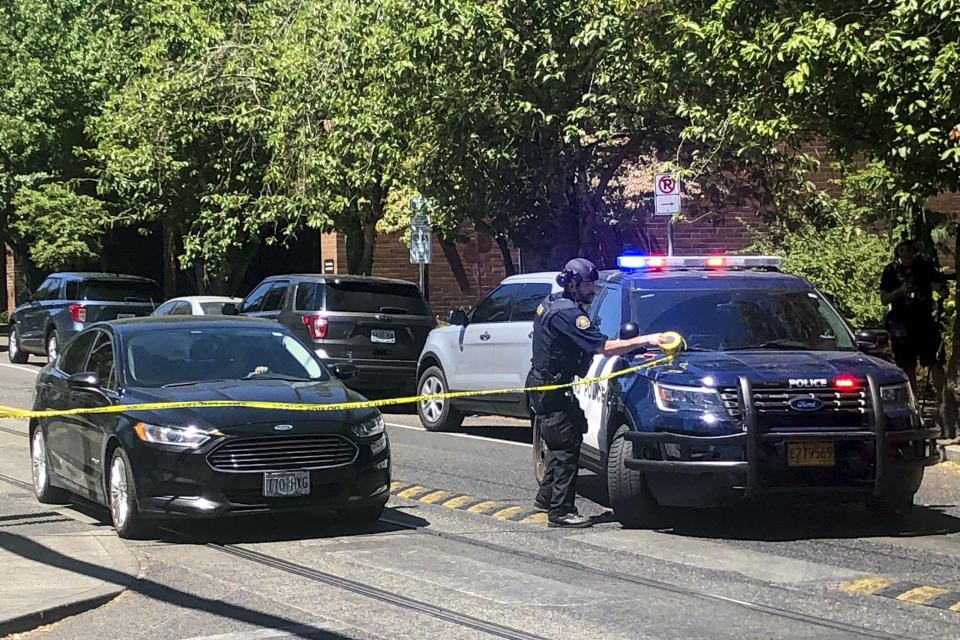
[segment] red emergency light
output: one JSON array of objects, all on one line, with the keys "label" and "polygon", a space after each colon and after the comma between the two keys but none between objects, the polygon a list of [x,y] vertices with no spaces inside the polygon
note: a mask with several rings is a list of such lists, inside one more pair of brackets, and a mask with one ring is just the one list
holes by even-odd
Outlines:
[{"label": "red emergency light", "polygon": [[838,376],[834,381],[834,386],[838,389],[852,390],[858,388],[858,381],[852,376],[844,375],[842,376]]}]

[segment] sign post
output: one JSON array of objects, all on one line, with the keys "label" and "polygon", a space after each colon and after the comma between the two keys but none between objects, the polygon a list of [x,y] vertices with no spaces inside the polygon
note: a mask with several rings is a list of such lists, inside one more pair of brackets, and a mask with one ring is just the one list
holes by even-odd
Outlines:
[{"label": "sign post", "polygon": [[429,299],[427,287],[427,265],[432,259],[432,238],[430,217],[426,210],[426,201],[421,195],[410,199],[410,262],[418,265],[419,277],[419,286],[425,299]]},{"label": "sign post", "polygon": [[654,178],[655,198],[655,215],[670,215],[667,225],[668,255],[673,255],[673,228],[672,215],[681,212],[680,197],[680,182],[670,174],[655,174]]}]

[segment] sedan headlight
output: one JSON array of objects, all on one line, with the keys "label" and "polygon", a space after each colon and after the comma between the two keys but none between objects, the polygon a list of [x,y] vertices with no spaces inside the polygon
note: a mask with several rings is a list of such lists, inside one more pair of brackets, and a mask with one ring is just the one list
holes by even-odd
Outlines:
[{"label": "sedan headlight", "polygon": [[376,416],[361,423],[352,426],[351,429],[354,435],[360,438],[366,438],[376,436],[383,433],[385,428],[385,423],[382,415],[378,413]]},{"label": "sedan headlight", "polygon": [[916,400],[911,387],[907,382],[902,384],[887,386],[881,386],[880,393],[882,405],[884,410],[890,410],[909,409],[916,410]]},{"label": "sedan headlight", "polygon": [[710,413],[725,414],[726,410],[719,394],[715,389],[704,387],[692,387],[668,385],[658,383],[654,383],[654,393],[656,404],[661,411],[669,412],[688,411]]},{"label": "sedan headlight", "polygon": [[157,444],[167,445],[185,448],[197,448],[208,440],[213,435],[220,435],[217,431],[208,432],[193,426],[163,426],[150,424],[139,421],[134,427],[135,433],[142,441]]}]

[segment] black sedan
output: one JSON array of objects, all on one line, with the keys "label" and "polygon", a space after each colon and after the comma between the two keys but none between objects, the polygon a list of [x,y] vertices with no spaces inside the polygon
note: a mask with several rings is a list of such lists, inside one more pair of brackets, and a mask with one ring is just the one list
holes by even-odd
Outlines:
[{"label": "black sedan", "polygon": [[128,319],[97,324],[78,334],[38,376],[34,409],[41,410],[116,405],[118,412],[49,417],[30,421],[30,444],[35,492],[40,502],[56,502],[68,491],[108,506],[119,536],[136,537],[154,518],[215,516],[283,510],[306,511],[333,509],[358,523],[377,520],[389,496],[390,453],[382,415],[374,408],[328,411],[226,407],[200,407],[165,409],[133,407],[144,403],[215,400],[326,404],[364,400],[337,380],[357,373],[350,365],[337,365],[332,376],[309,348],[284,327],[263,319],[183,316]]}]

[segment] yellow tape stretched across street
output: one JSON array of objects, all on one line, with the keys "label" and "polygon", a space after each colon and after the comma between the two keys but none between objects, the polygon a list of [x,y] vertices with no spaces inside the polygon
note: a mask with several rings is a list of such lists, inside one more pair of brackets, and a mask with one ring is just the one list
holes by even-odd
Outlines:
[{"label": "yellow tape stretched across street", "polygon": [[580,379],[567,383],[543,385],[531,387],[460,391],[393,398],[336,403],[292,403],[240,400],[175,401],[134,404],[111,405],[100,407],[87,407],[57,410],[16,410],[0,405],[0,419],[19,419],[88,414],[99,414],[187,408],[214,407],[234,407],[268,410],[313,411],[329,411],[348,410],[406,404],[432,400],[451,399],[511,393],[525,393],[533,391],[551,391],[583,386],[605,381],[665,363],[673,359],[682,348],[683,340],[679,335],[670,332],[670,337],[677,336],[671,342],[660,345],[667,354],[658,358],[604,375]]}]

